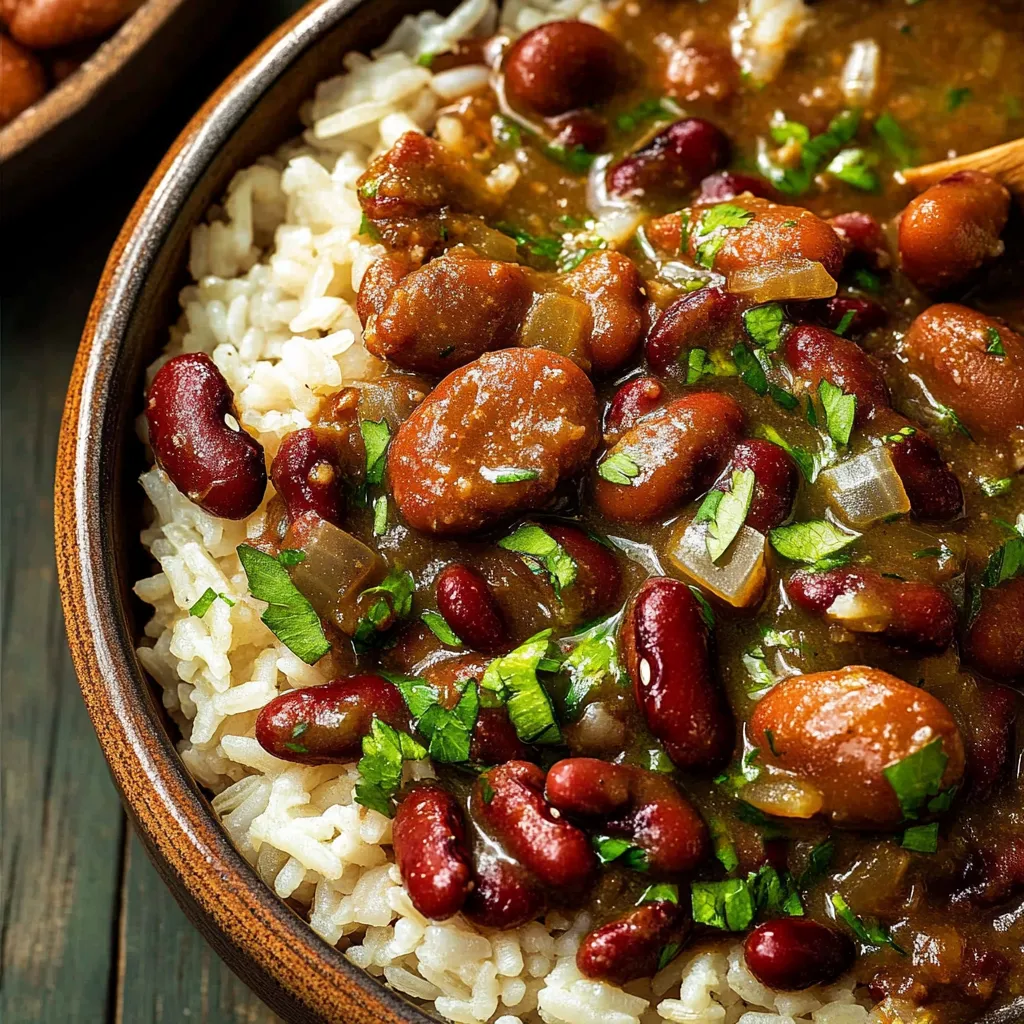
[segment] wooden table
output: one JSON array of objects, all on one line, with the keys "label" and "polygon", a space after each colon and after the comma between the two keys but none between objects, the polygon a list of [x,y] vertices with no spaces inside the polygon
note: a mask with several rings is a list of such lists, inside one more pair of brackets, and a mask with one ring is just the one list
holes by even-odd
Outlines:
[{"label": "wooden table", "polygon": [[171,100],[154,112],[144,132],[105,157],[66,194],[49,197],[32,211],[4,211],[0,387],[2,407],[2,518],[0,524],[2,647],[2,832],[2,972],[0,976],[0,1019],[13,1024],[72,1024],[189,1022],[263,1024],[278,1020],[220,961],[178,909],[127,824],[79,695],[66,644],[54,563],[52,513],[53,463],[65,389],[82,325],[106,255],[131,204],[166,148],[204,98],[266,33],[299,5],[299,0],[248,0],[225,42],[190,73]]}]

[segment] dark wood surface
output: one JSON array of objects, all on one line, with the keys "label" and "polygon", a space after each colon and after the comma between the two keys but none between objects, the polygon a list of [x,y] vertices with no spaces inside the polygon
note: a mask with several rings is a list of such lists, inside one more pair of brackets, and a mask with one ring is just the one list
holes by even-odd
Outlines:
[{"label": "dark wood surface", "polygon": [[2,437],[0,545],[2,674],[0,748],[3,764],[0,816],[3,904],[0,931],[0,1021],[72,1024],[179,1022],[214,1024],[264,1024],[278,1019],[223,964],[189,924],[162,883],[127,824],[79,696],[67,649],[56,581],[53,548],[53,462],[64,394],[79,335],[106,255],[138,192],[175,136],[212,89],[267,32],[301,4],[296,0],[249,0],[212,54],[188,71],[172,99],[153,112],[144,131],[103,156],[96,170],[78,177],[71,188],[28,209],[4,209],[0,322],[0,406]]}]

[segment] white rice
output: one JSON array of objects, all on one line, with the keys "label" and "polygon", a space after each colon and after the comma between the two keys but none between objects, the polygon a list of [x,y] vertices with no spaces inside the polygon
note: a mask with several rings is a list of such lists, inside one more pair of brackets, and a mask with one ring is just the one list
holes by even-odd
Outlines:
[{"label": "white rice", "polygon": [[[259,621],[263,605],[251,597],[234,548],[262,531],[263,508],[243,523],[216,519],[189,502],[157,467],[140,478],[154,513],[141,538],[161,570],[136,584],[135,594],[155,608],[139,658],[163,690],[163,702],[181,730],[180,754],[192,775],[216,794],[212,804],[235,845],[276,893],[308,907],[310,927],[366,971],[437,1013],[462,1024],[546,1022],[550,1024],[795,1024],[864,1024],[869,1014],[855,999],[852,981],[799,994],[776,994],[762,987],[744,968],[739,948],[692,950],[649,981],[620,988],[582,978],[575,967],[574,952],[591,924],[586,914],[549,913],[545,919],[505,933],[478,929],[462,918],[432,924],[413,908],[392,859],[390,820],[353,802],[355,766],[302,767],[267,755],[252,735],[257,711],[281,691],[328,681],[323,672],[300,661]],[[310,425],[324,396],[380,373],[383,366],[363,348],[354,303],[361,276],[383,249],[357,238],[361,213],[354,185],[372,155],[387,148],[406,130],[431,130],[441,107],[462,90],[480,87],[479,69],[435,75],[415,62],[417,55],[442,51],[463,35],[492,32],[500,18],[492,0],[467,0],[447,20],[429,12],[406,19],[373,58],[349,54],[342,74],[322,83],[302,113],[307,128],[300,139],[235,175],[221,207],[193,231],[189,269],[194,282],[180,293],[182,311],[161,361],[185,351],[210,353],[235,392],[239,416],[272,458],[285,433]],[[602,7],[583,0],[508,0],[499,21],[510,35],[555,18],[580,17],[601,21]],[[233,606],[217,600],[201,619],[187,611],[208,588],[232,598]],[[411,777],[430,775],[429,765],[407,765]]]}]

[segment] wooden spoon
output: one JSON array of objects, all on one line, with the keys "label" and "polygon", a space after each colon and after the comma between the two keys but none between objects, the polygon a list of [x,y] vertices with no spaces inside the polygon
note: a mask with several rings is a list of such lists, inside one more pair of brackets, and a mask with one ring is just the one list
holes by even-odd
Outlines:
[{"label": "wooden spoon", "polygon": [[1024,203],[1024,137],[980,151],[896,172],[897,179],[907,183],[921,191],[958,171],[970,169],[987,172],[1002,182],[1015,196],[1018,202]]}]

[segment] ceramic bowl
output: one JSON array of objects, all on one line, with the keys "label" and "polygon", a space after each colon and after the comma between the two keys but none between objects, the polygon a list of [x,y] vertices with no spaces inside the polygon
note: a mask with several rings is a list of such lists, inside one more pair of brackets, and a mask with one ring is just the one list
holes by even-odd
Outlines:
[{"label": "ceramic bowl", "polygon": [[273,894],[232,846],[204,795],[188,775],[175,749],[175,732],[134,652],[145,618],[130,591],[131,582],[150,571],[138,540],[144,498],[136,479],[146,464],[132,425],[142,406],[144,368],[160,352],[176,314],[176,293],[184,285],[189,233],[235,172],[301,130],[296,111],[318,81],[338,72],[344,52],[378,46],[403,15],[416,7],[413,0],[324,0],[306,7],[262,45],[211,98],[174,144],[137,202],[110,255],[83,336],[68,393],[59,445],[55,495],[57,557],[68,637],[85,701],[123,801],[153,860],[191,919],[231,967],[288,1021],[369,1024],[427,1023],[427,1016],[351,964]]}]

